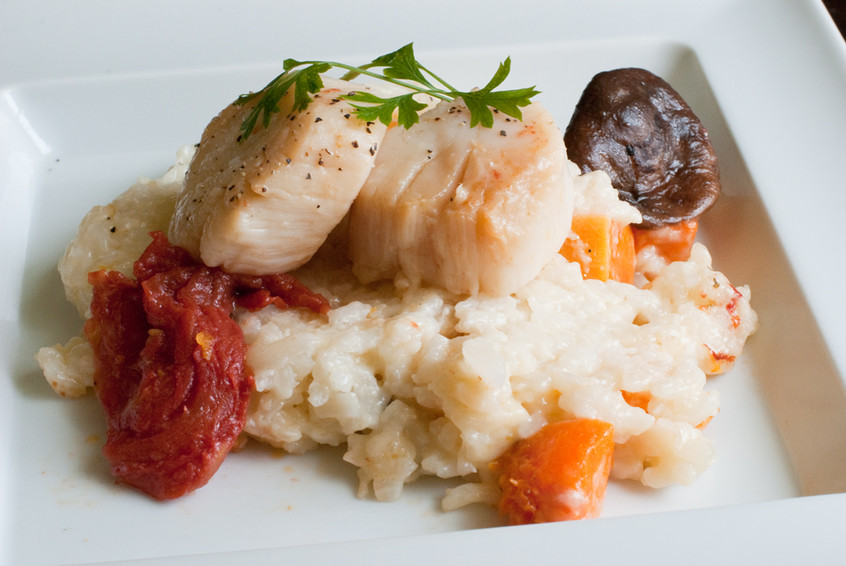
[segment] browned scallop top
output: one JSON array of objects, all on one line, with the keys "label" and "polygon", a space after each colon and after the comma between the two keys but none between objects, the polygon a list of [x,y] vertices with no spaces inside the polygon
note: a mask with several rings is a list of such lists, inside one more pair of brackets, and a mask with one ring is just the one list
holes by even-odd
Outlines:
[{"label": "browned scallop top", "polygon": [[584,171],[602,170],[608,173],[621,199],[637,207],[643,217],[642,228],[651,228],[697,218],[717,201],[721,188],[717,160],[707,131],[685,101],[667,82],[650,72],[640,68],[623,68],[596,74],[585,88],[565,133],[565,142],[569,158]]}]

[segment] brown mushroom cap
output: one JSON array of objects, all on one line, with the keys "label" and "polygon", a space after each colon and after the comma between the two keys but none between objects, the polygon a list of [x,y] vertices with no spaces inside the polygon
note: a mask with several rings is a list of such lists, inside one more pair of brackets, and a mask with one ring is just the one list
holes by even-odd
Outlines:
[{"label": "brown mushroom cap", "polygon": [[697,218],[717,201],[721,188],[717,161],[707,131],[680,95],[664,80],[644,69],[626,68],[600,73],[593,77],[584,90],[565,133],[565,143],[569,158],[584,171],[602,170],[608,173],[621,199],[637,207],[644,219],[640,227],[651,228]]}]

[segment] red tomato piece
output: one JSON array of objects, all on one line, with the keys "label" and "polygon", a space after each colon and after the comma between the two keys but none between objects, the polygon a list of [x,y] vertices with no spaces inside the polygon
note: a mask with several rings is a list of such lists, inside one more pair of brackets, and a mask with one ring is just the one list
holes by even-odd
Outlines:
[{"label": "red tomato piece", "polygon": [[241,330],[231,315],[240,300],[259,292],[261,301],[248,301],[247,307],[260,308],[272,303],[279,307],[304,306],[321,313],[329,310],[325,298],[310,292],[291,275],[256,277],[233,274],[195,262],[185,250],[169,244],[162,233],[152,233],[153,241],[134,266],[135,280],[117,272],[99,271],[88,275],[94,289],[91,319],[85,324],[85,333],[95,352],[95,390],[106,414],[108,433],[104,453],[111,464],[113,476],[159,500],[177,498],[206,484],[234,445],[244,426],[253,379],[245,360],[247,347]]}]

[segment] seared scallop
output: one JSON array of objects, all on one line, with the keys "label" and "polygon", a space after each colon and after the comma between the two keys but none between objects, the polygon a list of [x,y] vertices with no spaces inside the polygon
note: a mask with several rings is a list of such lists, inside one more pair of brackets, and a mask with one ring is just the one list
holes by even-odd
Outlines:
[{"label": "seared scallop", "polygon": [[573,188],[562,135],[547,110],[537,102],[524,108],[522,121],[495,112],[493,128],[471,127],[468,108],[460,101],[442,102],[422,115],[419,123],[410,129],[394,128],[387,132],[374,169],[350,210],[349,251],[355,275],[364,283],[393,277],[401,271],[414,282],[429,283],[459,294],[509,294],[536,276],[567,238],[572,216]]},{"label": "seared scallop", "polygon": [[365,87],[344,81],[324,78],[324,87],[305,111],[293,112],[293,88],[280,102],[267,127],[259,124],[246,140],[241,136],[241,125],[255,103],[230,105],[211,121],[205,130],[190,166],[169,227],[169,238],[209,266],[220,266],[228,271],[259,275],[293,270],[307,262],[346,213],[373,167],[377,150],[387,128],[383,124],[358,120],[350,105],[338,96]]}]

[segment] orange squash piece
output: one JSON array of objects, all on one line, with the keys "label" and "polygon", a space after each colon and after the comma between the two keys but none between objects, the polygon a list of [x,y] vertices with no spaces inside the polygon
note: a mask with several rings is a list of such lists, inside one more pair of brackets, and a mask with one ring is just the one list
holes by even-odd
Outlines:
[{"label": "orange squash piece", "polygon": [[[621,390],[622,397],[630,406],[639,408],[647,412],[649,403],[652,398],[652,394],[649,392],[632,392]],[[709,423],[712,420],[713,416],[709,416],[704,420],[695,426],[698,429],[703,430]]]},{"label": "orange squash piece", "polygon": [[502,493],[498,511],[507,523],[512,525],[571,520],[597,517],[601,510],[611,466],[614,446],[612,424],[594,419],[571,419],[548,424],[532,436],[517,442],[493,463]]},{"label": "orange squash piece", "polygon": [[570,229],[576,236],[565,241],[559,251],[567,260],[580,263],[583,279],[597,279],[602,281],[613,280],[629,283],[634,279],[636,257],[633,233],[630,224],[622,225],[605,216],[595,215],[574,216]]},{"label": "orange squash piece", "polygon": [[621,390],[621,393],[626,403],[632,407],[636,407],[648,412],[648,405],[653,396],[648,392],[632,392]]},{"label": "orange squash piece", "polygon": [[691,249],[698,229],[698,218],[662,226],[655,228],[633,228],[634,243],[636,252],[648,246],[653,246],[658,254],[668,262],[685,261],[689,258]]}]

